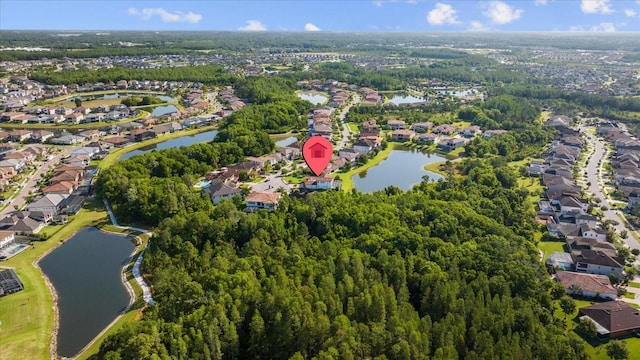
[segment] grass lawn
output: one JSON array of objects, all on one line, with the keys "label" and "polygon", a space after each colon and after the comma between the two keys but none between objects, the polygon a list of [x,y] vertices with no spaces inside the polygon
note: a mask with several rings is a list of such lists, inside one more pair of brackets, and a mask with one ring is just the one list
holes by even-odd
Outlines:
[{"label": "grass lawn", "polygon": [[445,162],[434,162],[424,166],[423,169],[429,171],[439,174],[443,176],[446,176],[446,174],[442,169],[441,171],[440,166],[445,164]]},{"label": "grass lawn", "polygon": [[[600,343],[595,343],[596,346],[594,348],[594,344],[587,342],[585,348],[590,357],[591,360],[610,360],[606,353],[606,342]],[[630,355],[629,359],[635,359],[635,355],[640,353],[640,338],[634,337],[636,338],[631,337],[621,340],[626,343],[626,347]]]},{"label": "grass lawn", "polygon": [[192,135],[202,132],[209,131],[215,129],[217,125],[213,125],[200,128],[176,132],[159,136],[155,138],[135,143],[129,146],[122,148],[113,148],[106,157],[99,162],[99,167],[103,169],[107,168],[116,163],[119,157],[127,153],[143,147],[180,137]]},{"label": "grass lawn", "polygon": [[628,292],[624,294],[624,297],[630,299],[635,299],[635,294],[630,292]]},{"label": "grass lawn", "polygon": [[564,247],[565,242],[561,241],[540,241],[537,246],[544,254],[543,258],[544,258],[545,261],[548,257],[550,257],[553,252],[565,252]]},{"label": "grass lawn", "polygon": [[640,283],[636,282],[629,282],[629,286],[636,288],[640,288]]},{"label": "grass lawn", "polygon": [[0,319],[2,326],[0,333],[0,354],[7,359],[50,359],[50,339],[53,329],[53,306],[52,297],[39,270],[33,265],[34,261],[84,227],[95,225],[107,219],[107,213],[99,204],[89,203],[65,226],[61,227],[44,228],[44,231],[52,235],[48,240],[41,242],[35,242],[35,248],[24,251],[16,256],[3,263],[2,266],[13,267],[23,283],[26,290],[4,297],[0,299]]},{"label": "grass lawn", "polygon": [[348,125],[348,126],[351,131],[356,133],[359,132],[359,128],[358,124],[353,122],[350,122],[346,124]]},{"label": "grass lawn", "polygon": [[304,177],[290,176],[284,176],[284,181],[288,184],[299,184],[303,182]]}]

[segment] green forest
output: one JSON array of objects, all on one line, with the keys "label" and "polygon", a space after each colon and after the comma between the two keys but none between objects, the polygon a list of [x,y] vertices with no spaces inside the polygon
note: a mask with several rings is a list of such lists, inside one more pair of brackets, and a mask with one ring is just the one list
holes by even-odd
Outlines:
[{"label": "green forest", "polygon": [[[508,134],[470,144],[472,156],[455,165],[448,162],[448,177],[435,183],[422,183],[407,193],[393,186],[372,194],[329,191],[300,198],[283,197],[277,211],[246,214],[240,197],[214,206],[206,196],[192,190],[191,184],[208,171],[243,160],[244,156],[273,152],[273,144],[264,129],[291,129],[307,103],[296,104],[285,94],[290,84],[285,80],[267,81],[252,79],[240,86],[242,95],[257,102],[225,123],[213,142],[136,156],[102,171],[95,185],[99,195],[109,200],[120,220],[157,229],[142,266],[150,274],[157,305],[146,309],[141,321],[130,323],[103,341],[98,357],[107,359],[585,359],[584,342],[554,317],[552,283],[540,262],[533,238],[537,228],[527,202],[528,190],[518,187],[517,173],[507,162],[537,153],[553,135],[534,121],[540,109],[523,99],[509,95],[499,96],[486,103],[460,112],[459,116],[475,124],[510,129]],[[270,119],[276,112],[286,122],[273,124]]]}]

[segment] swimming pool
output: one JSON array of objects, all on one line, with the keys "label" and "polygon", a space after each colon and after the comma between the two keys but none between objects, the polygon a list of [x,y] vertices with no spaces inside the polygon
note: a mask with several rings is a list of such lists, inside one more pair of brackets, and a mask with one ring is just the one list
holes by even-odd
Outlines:
[{"label": "swimming pool", "polygon": [[27,248],[30,245],[21,244],[17,246],[10,250],[9,249],[9,254],[12,255],[13,255]]}]

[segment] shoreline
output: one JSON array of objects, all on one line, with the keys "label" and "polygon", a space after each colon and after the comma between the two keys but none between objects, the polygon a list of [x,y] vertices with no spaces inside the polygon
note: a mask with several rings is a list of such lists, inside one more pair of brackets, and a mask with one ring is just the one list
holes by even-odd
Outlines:
[{"label": "shoreline", "polygon": [[[134,258],[145,249],[141,248],[142,243],[136,245],[132,252],[126,260],[126,265],[122,266],[121,277],[121,281],[129,294],[129,304],[105,327],[81,349],[73,356],[69,359],[76,359],[80,357],[110,329],[132,308],[136,301],[136,294],[134,288],[127,279],[127,272],[129,267],[132,263]],[[100,231],[110,234],[129,237],[133,240],[140,237],[137,235],[133,235],[115,232],[97,227]]]},{"label": "shoreline", "polygon": [[[67,241],[74,237],[77,233],[86,228],[95,227],[106,233],[135,238],[135,236],[106,230],[97,225],[87,224],[74,232],[64,239],[60,239],[57,243],[38,256],[32,263],[34,267],[39,273],[44,281],[47,288],[52,297],[53,327],[49,343],[49,354],[51,359],[55,359],[59,357],[57,351],[57,340],[59,331],[60,317],[58,302],[59,297],[54,285],[53,285],[48,277],[39,266],[39,262],[45,257],[61,246]],[[127,269],[135,255],[139,253],[140,245],[136,246],[128,258],[125,266],[123,266],[121,274],[121,280],[130,296],[129,303],[125,309],[84,347],[75,355],[70,358],[75,359],[81,355],[87,349],[103,334],[107,331],[132,307],[135,302],[136,298],[135,292],[132,286],[126,279],[126,273]]]}]

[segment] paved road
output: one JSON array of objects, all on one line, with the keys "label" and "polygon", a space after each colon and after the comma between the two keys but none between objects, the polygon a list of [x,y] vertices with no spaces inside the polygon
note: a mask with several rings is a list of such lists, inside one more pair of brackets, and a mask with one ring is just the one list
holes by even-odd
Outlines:
[{"label": "paved road", "polygon": [[[587,178],[590,183],[589,190],[593,195],[601,200],[601,204],[607,206],[608,210],[604,211],[603,210],[605,218],[615,221],[619,224],[614,227],[617,234],[626,229],[629,232],[634,231],[633,229],[629,229],[620,219],[618,215],[622,215],[621,211],[612,210],[610,201],[603,193],[601,189],[604,184],[601,170],[598,165],[598,164],[605,154],[605,146],[601,140],[596,136],[587,133],[586,137],[594,147],[594,151],[587,166]],[[630,234],[626,239],[622,239],[631,249],[635,248],[640,249],[640,243]]]},{"label": "paved road", "polygon": [[73,147],[64,147],[61,152],[53,156],[51,159],[41,163],[39,162],[35,163],[36,171],[25,181],[21,185],[21,190],[14,197],[7,199],[8,205],[4,210],[0,211],[0,218],[4,218],[8,213],[14,211],[16,206],[20,208],[26,203],[26,199],[31,191],[37,189],[37,183],[46,172],[57,164],[60,159],[69,155],[73,149]]},{"label": "paved road", "polygon": [[267,175],[266,180],[262,182],[254,184],[251,187],[253,191],[269,193],[277,192],[279,188],[284,188],[287,193],[291,191],[292,185],[285,183],[283,178],[281,176],[281,172],[276,174],[271,174]]},{"label": "paved road", "polygon": [[358,93],[354,93],[352,101],[342,110],[338,117],[342,125],[343,129],[342,134],[342,138],[336,146],[336,150],[340,150],[348,146],[350,142],[351,131],[348,125],[345,121],[346,116],[353,105],[360,103],[361,99]]}]

